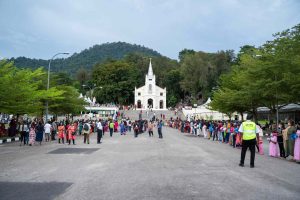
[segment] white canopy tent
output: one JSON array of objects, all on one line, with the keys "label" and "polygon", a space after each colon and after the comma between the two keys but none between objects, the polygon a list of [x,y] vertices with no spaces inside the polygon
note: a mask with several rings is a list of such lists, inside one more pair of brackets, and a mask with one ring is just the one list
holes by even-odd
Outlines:
[{"label": "white canopy tent", "polygon": [[[195,117],[196,119],[213,120],[229,120],[229,117],[225,114],[218,111],[212,110],[210,106],[209,105],[212,101],[209,97],[208,100],[203,104],[194,108],[189,108],[187,109],[183,108],[183,113],[186,117],[188,120],[192,117]],[[240,115],[237,115],[238,120],[239,119],[241,118]],[[235,116],[234,114],[233,116]]]}]

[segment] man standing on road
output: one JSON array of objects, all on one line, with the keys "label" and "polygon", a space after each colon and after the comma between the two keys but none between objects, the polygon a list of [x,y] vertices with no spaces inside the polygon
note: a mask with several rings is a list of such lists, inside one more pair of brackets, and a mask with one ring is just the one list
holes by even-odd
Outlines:
[{"label": "man standing on road", "polygon": [[96,123],[97,131],[97,144],[100,144],[101,142],[102,135],[103,131],[102,121],[100,120]]},{"label": "man standing on road", "polygon": [[148,125],[148,129],[149,137],[153,137],[153,131],[154,125],[152,121],[150,121]]},{"label": "man standing on road", "polygon": [[55,137],[57,133],[57,124],[55,120],[53,120],[52,125],[51,140],[56,140]]},{"label": "man standing on road", "polygon": [[50,121],[49,121],[45,124],[44,128],[45,132],[45,140],[46,142],[50,142],[50,138],[51,140],[50,136],[51,132],[51,128]]},{"label": "man standing on road", "polygon": [[162,133],[162,120],[158,121],[157,128],[158,126],[158,134],[160,139],[162,139],[163,138]]},{"label": "man standing on road", "polygon": [[20,123],[18,128],[20,133],[21,138],[20,139],[20,146],[21,146],[23,142],[25,146],[26,142],[26,133],[29,128],[28,129],[28,124],[23,120],[22,119],[21,123]]},{"label": "man standing on road", "polygon": [[136,120],[133,124],[134,136],[134,137],[138,137],[139,129],[138,123]]},{"label": "man standing on road", "polygon": [[84,143],[90,144],[89,143],[89,136],[91,127],[89,123],[87,122],[89,121],[86,121],[83,126],[84,141]]},{"label": "man standing on road", "polygon": [[110,138],[111,137],[113,136],[114,127],[114,124],[112,120],[109,122]]},{"label": "man standing on road", "polygon": [[258,142],[259,134],[259,129],[258,129],[256,124],[250,120],[251,118],[248,114],[247,119],[247,120],[240,125],[239,132],[241,133],[242,143],[241,158],[239,166],[244,167],[244,162],[247,149],[249,148],[251,153],[250,160],[250,168],[254,168],[255,152],[255,147],[257,140]]}]

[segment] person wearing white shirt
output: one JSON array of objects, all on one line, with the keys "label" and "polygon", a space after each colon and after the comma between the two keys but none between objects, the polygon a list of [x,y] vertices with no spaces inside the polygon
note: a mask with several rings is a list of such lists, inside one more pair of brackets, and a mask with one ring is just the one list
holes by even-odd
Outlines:
[{"label": "person wearing white shirt", "polygon": [[101,142],[103,130],[102,121],[100,120],[96,123],[97,131],[97,144],[100,144]]},{"label": "person wearing white shirt", "polygon": [[48,122],[44,125],[45,135],[45,141],[47,142],[51,141],[50,140],[51,126],[49,122]]}]

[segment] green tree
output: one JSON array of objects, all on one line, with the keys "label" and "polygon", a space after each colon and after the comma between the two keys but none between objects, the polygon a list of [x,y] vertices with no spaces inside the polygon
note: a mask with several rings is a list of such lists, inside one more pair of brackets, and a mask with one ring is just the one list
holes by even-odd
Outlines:
[{"label": "green tree", "polygon": [[206,55],[200,52],[198,52],[194,54],[190,54],[186,55],[181,65],[181,73],[183,77],[182,81],[180,82],[181,86],[181,87],[186,94],[190,95],[193,99],[197,99],[200,93],[201,96],[204,88],[208,85],[208,77],[209,71],[211,68],[211,64],[209,63]]},{"label": "green tree", "polygon": [[5,60],[1,60],[0,63],[0,112],[15,114],[40,114],[44,107],[43,103],[47,100],[59,99],[63,93],[63,91],[56,89],[58,88],[53,87],[47,91],[46,89],[40,89],[43,77],[46,75],[41,67],[33,71],[29,69],[19,69],[14,66],[12,62],[8,62]]},{"label": "green tree", "polygon": [[276,110],[277,109],[289,103],[298,103],[299,99],[300,81],[298,78],[300,74],[300,59],[299,55],[300,45],[300,31],[299,24],[293,28],[274,35],[275,39],[268,42],[259,48],[255,48],[251,46],[244,46],[239,54],[236,64],[228,75],[222,77],[220,80],[219,90],[214,93],[214,97],[212,105],[214,109],[217,109],[221,111],[228,110],[232,112],[235,111],[247,111],[252,113],[256,120],[257,110],[258,107],[263,106],[270,108],[272,114],[275,114]]},{"label": "green tree", "polygon": [[81,112],[79,111],[84,111],[85,109],[84,107],[85,103],[83,99],[81,98],[79,98],[79,94],[77,90],[74,87],[65,85],[58,85],[57,88],[62,91],[64,91],[62,98],[50,101],[49,104],[49,111],[57,115],[64,114],[77,114]]},{"label": "green tree", "polygon": [[167,102],[168,106],[174,107],[183,97],[183,93],[180,87],[180,83],[182,79],[181,73],[180,73],[179,69],[175,69],[168,72],[167,71],[166,77],[164,80],[164,84],[167,88]]},{"label": "green tree", "polygon": [[76,76],[78,83],[79,81],[80,87],[78,87],[82,89],[83,86],[81,86],[85,84],[84,83],[90,79],[89,75],[87,70],[83,68],[80,68],[77,72]]},{"label": "green tree", "polygon": [[196,53],[197,52],[191,49],[183,49],[183,50],[179,52],[179,56],[178,57],[180,62],[184,62],[183,61],[185,57],[185,56],[190,55],[192,55]]},{"label": "green tree", "polygon": [[130,104],[133,100],[133,90],[136,85],[136,80],[138,79],[137,74],[137,70],[135,67],[124,61],[111,61],[104,64],[99,64],[95,66],[93,73],[94,82],[95,82],[97,86],[94,91],[94,93],[98,102],[103,103],[112,102],[122,104]]}]

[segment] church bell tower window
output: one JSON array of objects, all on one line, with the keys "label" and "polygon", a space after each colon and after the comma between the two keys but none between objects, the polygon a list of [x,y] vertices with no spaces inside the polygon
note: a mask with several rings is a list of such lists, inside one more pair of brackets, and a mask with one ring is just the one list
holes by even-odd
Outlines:
[{"label": "church bell tower window", "polygon": [[152,84],[149,84],[149,94],[152,94]]}]

